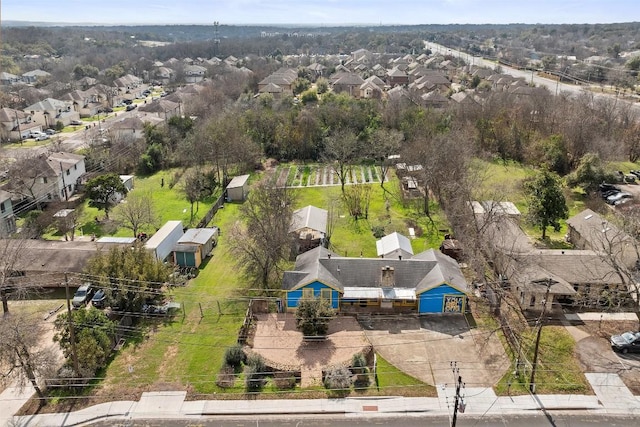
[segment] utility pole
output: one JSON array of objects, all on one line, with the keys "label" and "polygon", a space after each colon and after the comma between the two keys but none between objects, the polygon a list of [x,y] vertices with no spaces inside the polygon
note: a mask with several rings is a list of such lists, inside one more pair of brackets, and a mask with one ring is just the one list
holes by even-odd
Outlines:
[{"label": "utility pole", "polygon": [[454,403],[454,410],[452,420],[451,427],[455,427],[457,420],[457,413],[460,409],[460,413],[464,413],[465,407],[466,406],[462,399],[460,395],[461,388],[463,388],[464,384],[460,375],[459,374],[459,369],[457,366],[457,362],[451,362],[452,372],[453,370],[454,378],[457,374],[456,391]]},{"label": "utility pole", "polygon": [[535,375],[537,366],[537,362],[539,349],[539,345],[541,337],[542,325],[543,317],[546,311],[546,308],[551,285],[552,285],[552,280],[549,278],[546,283],[547,288],[546,289],[545,297],[542,302],[543,304],[542,312],[537,320],[536,324],[538,328],[534,351],[534,357],[532,365],[532,370],[530,380],[530,392],[535,394]]},{"label": "utility pole", "polygon": [[64,273],[65,279],[65,286],[67,309],[68,318],[69,336],[71,345],[72,359],[74,370],[77,377],[80,377],[79,366],[77,357],[76,346],[75,333],[73,324],[71,307],[70,303],[69,286],[67,272]]}]

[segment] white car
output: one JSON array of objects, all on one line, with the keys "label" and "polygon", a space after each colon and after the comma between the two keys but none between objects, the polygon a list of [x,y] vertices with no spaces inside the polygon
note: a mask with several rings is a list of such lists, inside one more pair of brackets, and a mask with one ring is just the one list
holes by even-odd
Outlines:
[{"label": "white car", "polygon": [[39,134],[41,135],[37,135],[35,138],[36,141],[41,141],[49,139],[51,137],[47,134]]}]

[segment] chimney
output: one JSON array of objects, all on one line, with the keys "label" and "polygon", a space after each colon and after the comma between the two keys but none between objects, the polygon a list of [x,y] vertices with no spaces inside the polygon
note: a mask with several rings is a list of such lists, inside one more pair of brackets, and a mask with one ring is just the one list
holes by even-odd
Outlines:
[{"label": "chimney", "polygon": [[384,266],[386,267],[382,267],[381,282],[381,286],[384,288],[390,288],[394,287],[395,282],[394,277],[394,268],[389,266]]}]

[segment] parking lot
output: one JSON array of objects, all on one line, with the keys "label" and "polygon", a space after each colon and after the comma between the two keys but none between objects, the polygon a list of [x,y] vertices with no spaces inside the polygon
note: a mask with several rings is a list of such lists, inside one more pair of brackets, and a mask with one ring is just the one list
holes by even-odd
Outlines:
[{"label": "parking lot", "polygon": [[494,332],[480,329],[470,329],[464,317],[459,315],[433,315],[416,318],[374,318],[362,324],[367,337],[377,352],[396,367],[428,384],[434,385],[453,384],[455,376],[452,370],[451,362],[455,362],[467,387],[491,387],[507,372],[510,364],[502,344]]}]

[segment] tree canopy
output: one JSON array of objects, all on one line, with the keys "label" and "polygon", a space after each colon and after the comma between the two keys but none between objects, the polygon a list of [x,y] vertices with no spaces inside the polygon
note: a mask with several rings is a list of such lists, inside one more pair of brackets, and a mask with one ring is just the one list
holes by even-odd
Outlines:
[{"label": "tree canopy", "polygon": [[115,205],[117,194],[125,195],[127,190],[119,176],[113,172],[109,174],[101,175],[89,180],[86,184],[86,196],[89,200],[89,206],[98,208],[100,210],[104,210],[107,218],[111,207]]},{"label": "tree canopy", "polygon": [[560,220],[568,218],[568,209],[560,180],[556,174],[547,170],[542,170],[532,179],[525,183],[525,189],[527,193],[529,204],[528,220],[534,225],[541,228],[542,234],[542,239],[546,239],[546,230],[550,225],[556,231],[560,231]]}]

